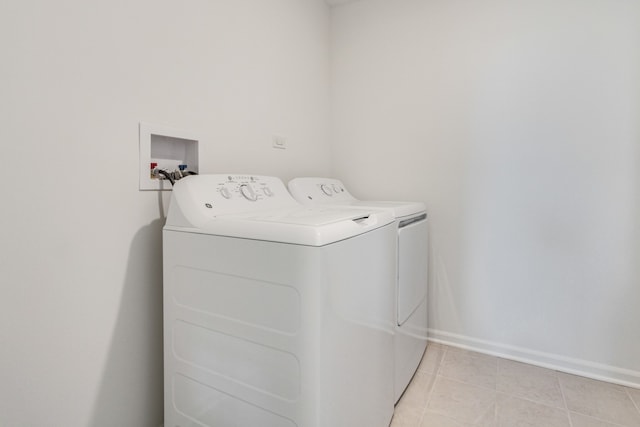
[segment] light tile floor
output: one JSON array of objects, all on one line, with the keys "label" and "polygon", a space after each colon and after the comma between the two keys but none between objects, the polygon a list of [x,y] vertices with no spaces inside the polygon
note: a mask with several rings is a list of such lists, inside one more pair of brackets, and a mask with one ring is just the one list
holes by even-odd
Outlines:
[{"label": "light tile floor", "polygon": [[640,427],[640,390],[562,373],[552,370],[433,343],[429,344],[422,361],[412,381],[397,405],[390,427]]}]

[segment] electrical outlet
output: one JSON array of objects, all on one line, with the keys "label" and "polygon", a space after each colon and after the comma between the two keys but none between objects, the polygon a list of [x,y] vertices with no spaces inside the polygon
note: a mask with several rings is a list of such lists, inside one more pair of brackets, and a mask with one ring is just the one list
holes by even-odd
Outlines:
[{"label": "electrical outlet", "polygon": [[285,137],[280,135],[273,135],[272,142],[272,143],[273,148],[284,149],[288,148],[287,147],[287,141]]}]

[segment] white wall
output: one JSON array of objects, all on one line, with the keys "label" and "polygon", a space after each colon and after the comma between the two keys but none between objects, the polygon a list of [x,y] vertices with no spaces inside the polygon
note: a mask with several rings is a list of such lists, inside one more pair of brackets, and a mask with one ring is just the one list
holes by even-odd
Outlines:
[{"label": "white wall", "polygon": [[[3,178],[0,219],[0,426],[89,426],[156,427],[162,422],[161,229],[168,199],[155,192],[138,192],[138,122],[143,121],[201,134],[201,172],[232,172],[277,175],[285,179],[304,174],[329,173],[328,124],[328,8],[319,0],[193,0],[182,2],[159,0],[92,2],[73,0],[27,2],[7,0],[0,3],[0,142]],[[271,149],[271,136],[275,133],[288,137],[288,150]]]},{"label": "white wall", "polygon": [[478,2],[455,0],[374,0],[351,3],[332,10],[334,172],[361,198],[415,199],[427,202],[431,223],[430,326],[435,340],[640,386],[640,31],[640,3],[634,0],[525,0],[489,0]]},{"label": "white wall", "polygon": [[[157,426],[162,422],[161,309],[161,228],[168,197],[138,190],[138,122],[144,121],[200,133],[202,172],[252,172],[288,177],[330,174],[330,154],[327,145],[328,19],[326,6],[317,0],[218,0],[109,2],[7,0],[0,3],[0,143],[4,182],[0,217],[0,425]],[[640,298],[640,205],[639,8],[635,1],[549,1],[371,0],[343,5],[334,10],[333,100],[335,125],[334,172],[362,197],[424,200],[428,204],[432,227],[431,321],[435,338],[640,383],[640,312],[635,308]],[[286,135],[290,147],[284,151],[270,148],[272,133]]]}]

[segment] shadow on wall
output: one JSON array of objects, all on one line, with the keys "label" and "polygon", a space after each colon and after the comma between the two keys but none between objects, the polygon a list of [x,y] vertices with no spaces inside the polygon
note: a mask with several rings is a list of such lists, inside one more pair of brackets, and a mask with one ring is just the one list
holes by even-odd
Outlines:
[{"label": "shadow on wall", "polygon": [[162,322],[163,318],[162,297],[162,229],[165,219],[157,219],[139,230],[131,243],[128,262],[117,321],[114,330],[101,384],[97,396],[91,420],[89,425],[93,427],[158,427],[163,421],[163,348]]}]

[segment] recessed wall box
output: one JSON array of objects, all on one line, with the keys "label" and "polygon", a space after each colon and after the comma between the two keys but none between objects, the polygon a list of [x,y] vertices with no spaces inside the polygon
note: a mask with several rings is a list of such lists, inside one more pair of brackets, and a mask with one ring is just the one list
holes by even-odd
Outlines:
[{"label": "recessed wall box", "polygon": [[156,168],[170,172],[179,169],[179,165],[186,165],[186,170],[198,173],[199,169],[199,137],[186,131],[140,122],[139,127],[139,147],[140,153],[139,176],[139,190],[171,190],[171,184],[166,180],[160,179],[157,174],[153,175],[153,169]]}]

